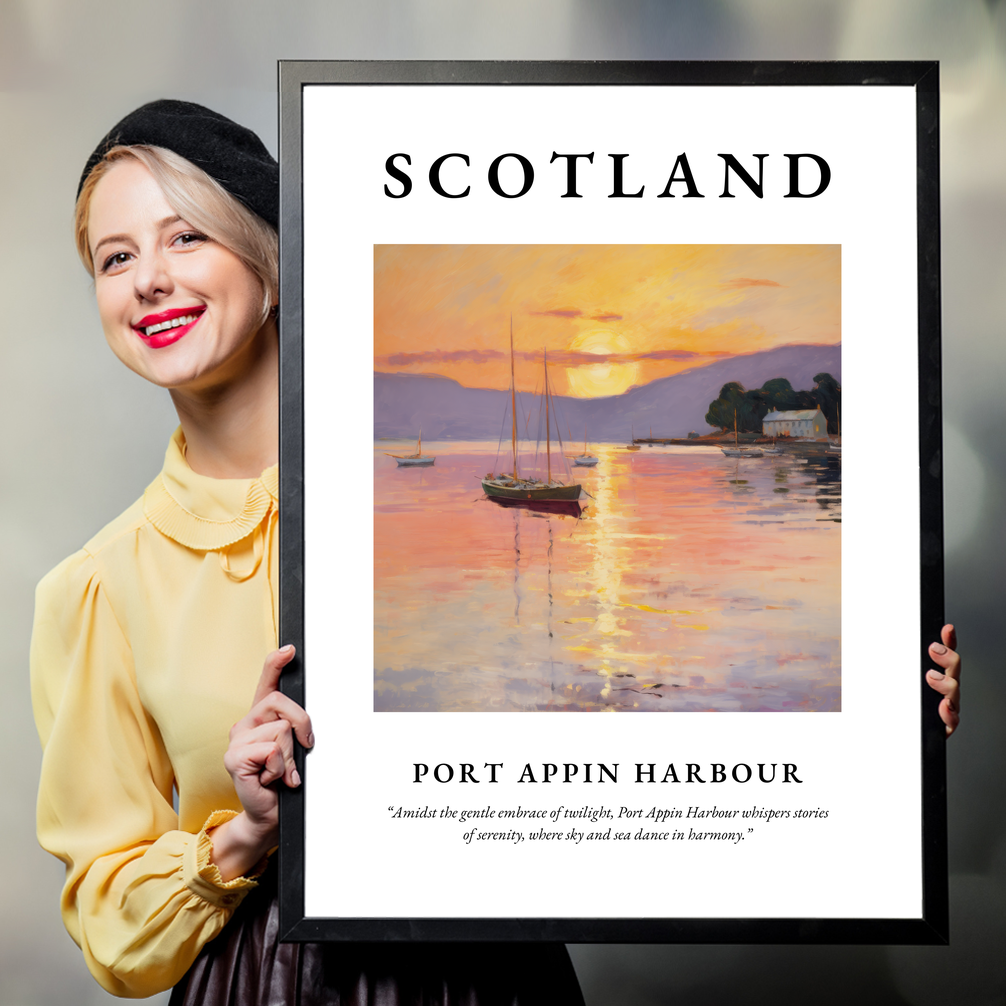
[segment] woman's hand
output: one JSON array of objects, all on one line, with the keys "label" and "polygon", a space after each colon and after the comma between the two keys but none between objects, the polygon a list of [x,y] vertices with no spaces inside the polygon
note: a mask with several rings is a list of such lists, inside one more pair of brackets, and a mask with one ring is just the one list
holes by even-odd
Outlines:
[{"label": "woman's hand", "polygon": [[254,867],[278,841],[278,792],[274,784],[280,780],[295,789],[301,782],[294,760],[293,735],[306,747],[313,747],[314,740],[310,718],[303,708],[278,690],[278,682],[283,669],[296,654],[293,645],[269,653],[249,713],[232,727],[224,764],[230,774],[243,809],[242,813],[209,833],[213,848],[211,857],[225,881],[244,874]]},{"label": "woman's hand", "polygon": [[939,714],[946,726],[946,736],[950,736],[959,725],[961,659],[957,651],[957,640],[954,626],[949,624],[944,626],[941,632],[941,643],[932,643],[929,648],[930,656],[944,671],[932,669],[927,672],[927,683],[936,691],[944,696],[939,706]]}]

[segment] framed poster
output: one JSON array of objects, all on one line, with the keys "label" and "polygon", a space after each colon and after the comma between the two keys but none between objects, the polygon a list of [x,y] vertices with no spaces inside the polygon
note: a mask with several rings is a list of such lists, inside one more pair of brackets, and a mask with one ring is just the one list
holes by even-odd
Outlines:
[{"label": "framed poster", "polygon": [[318,746],[300,762],[305,785],[282,800],[281,908],[287,939],[831,942],[945,942],[947,934],[943,728],[923,676],[943,619],[939,363],[938,75],[936,64],[281,63],[282,638],[299,646],[285,688],[311,712]]}]

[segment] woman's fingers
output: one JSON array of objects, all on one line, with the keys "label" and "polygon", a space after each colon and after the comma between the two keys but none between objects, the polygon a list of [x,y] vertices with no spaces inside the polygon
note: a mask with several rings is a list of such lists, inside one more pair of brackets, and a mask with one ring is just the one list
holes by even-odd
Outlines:
[{"label": "woman's fingers", "polygon": [[305,747],[313,747],[314,739],[310,718],[301,706],[278,690],[279,680],[283,670],[297,652],[292,644],[271,652],[266,658],[249,714],[236,724],[234,730],[244,729],[272,719],[281,718],[287,719],[293,726],[299,741]]},{"label": "woman's fingers", "polygon": [[957,705],[957,698],[956,683],[951,679],[944,677],[938,680],[934,676],[939,672],[929,671],[927,677],[928,683],[935,689],[942,692],[941,685],[948,683],[952,685],[954,690],[952,694],[945,695],[938,707],[939,715],[945,725],[946,733],[948,737],[954,732],[959,724],[960,718],[959,709]]},{"label": "woman's fingers", "polygon": [[939,706],[939,714],[946,727],[946,733],[949,737],[959,725],[960,701],[960,685],[961,657],[956,651],[957,641],[954,625],[945,625],[940,633],[942,642],[930,644],[929,656],[942,670],[931,669],[926,673],[927,683],[936,691],[944,696]]},{"label": "woman's fingers", "polygon": [[231,737],[265,723],[281,720],[288,722],[294,730],[300,743],[305,747],[313,747],[314,739],[310,717],[302,707],[281,692],[275,691],[268,694],[251,709],[249,713],[232,728]]},{"label": "woman's fingers", "polygon": [[[241,732],[233,737],[230,751],[234,751],[238,759],[249,758],[248,752],[253,752],[258,768],[257,774],[261,785],[267,785],[281,778],[288,787],[297,788],[301,781],[295,764],[291,725],[284,719],[274,719]],[[273,757],[273,751],[277,752],[277,757]]]},{"label": "woman's fingers", "polygon": [[[294,733],[308,747],[314,745],[310,719],[303,708],[277,690],[281,674],[295,654],[294,646],[286,646],[269,654],[265,660],[251,709],[230,731],[230,742],[224,757],[224,764],[232,779],[245,816],[233,820],[249,822],[259,836],[266,835],[266,846],[274,845],[278,826],[278,793],[274,784],[281,780],[290,788],[300,787],[301,781],[294,759]],[[221,826],[214,834],[227,832],[226,826]]]},{"label": "woman's fingers", "polygon": [[285,762],[281,745],[273,740],[262,740],[233,746],[226,752],[224,761],[225,766],[237,785],[241,782],[257,782],[258,786],[267,786],[284,775]]},{"label": "woman's fingers", "polygon": [[270,750],[264,762],[259,778],[261,785],[268,786],[284,777],[287,767],[287,760],[280,745],[275,743],[270,746]]},{"label": "woman's fingers", "polygon": [[252,710],[251,715],[257,718],[260,723],[273,719],[280,718],[286,720],[293,728],[301,744],[305,747],[313,747],[314,739],[310,717],[302,707],[287,696],[280,692],[276,691],[267,696],[257,708]]},{"label": "woman's fingers", "polygon": [[225,766],[232,777],[243,807],[253,816],[271,819],[275,812],[275,794],[265,790],[280,779],[291,788],[300,787],[301,781],[294,757],[294,734],[305,747],[312,747],[314,742],[310,718],[302,707],[277,689],[281,673],[296,653],[293,646],[286,646],[269,654],[265,660],[251,710],[230,730],[230,743],[225,758]]},{"label": "woman's fingers", "polygon": [[277,690],[279,681],[282,671],[295,655],[296,651],[294,645],[287,645],[270,653],[265,659],[262,671],[252,704],[253,709],[268,694]]},{"label": "woman's fingers", "polygon": [[955,678],[936,670],[929,670],[927,674],[927,680],[931,687],[945,697],[949,702],[950,707],[955,711],[959,711],[958,701],[959,689],[959,683]]},{"label": "woman's fingers", "polygon": [[957,650],[957,638],[955,626],[951,624],[946,624],[941,631],[941,639],[943,644],[952,650]]},{"label": "woman's fingers", "polygon": [[931,659],[938,664],[945,674],[956,680],[959,678],[961,660],[959,653],[940,644],[936,643],[930,645],[929,652]]}]

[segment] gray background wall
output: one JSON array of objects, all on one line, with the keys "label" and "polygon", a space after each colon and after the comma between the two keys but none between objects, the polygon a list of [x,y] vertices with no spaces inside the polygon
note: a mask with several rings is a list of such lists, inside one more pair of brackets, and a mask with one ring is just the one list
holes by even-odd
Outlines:
[{"label": "gray background wall", "polygon": [[[157,471],[174,418],[166,396],[127,373],[104,346],[88,280],[72,251],[70,220],[77,175],[94,143],[119,116],[149,98],[172,96],[201,101],[253,127],[276,149],[275,61],[279,58],[453,58],[940,59],[942,63],[943,264],[947,459],[948,616],[959,625],[967,662],[964,725],[949,747],[949,791],[953,946],[945,948],[574,947],[573,954],[589,1004],[837,1003],[986,1004],[1006,1002],[1006,794],[1003,723],[1006,688],[997,646],[1003,589],[1004,385],[1006,346],[1000,335],[1006,306],[1006,4],[993,0],[488,0],[372,0],[368,3],[261,0],[4,0],[0,5],[0,285],[4,315],[0,325],[0,681],[6,712],[0,728],[3,827],[0,831],[0,1006],[99,1003],[109,998],[92,982],[58,918],[60,867],[35,846],[32,817],[39,753],[28,704],[27,657],[33,586],[42,574],[133,500]],[[870,842],[870,822],[863,821],[862,842]]]}]

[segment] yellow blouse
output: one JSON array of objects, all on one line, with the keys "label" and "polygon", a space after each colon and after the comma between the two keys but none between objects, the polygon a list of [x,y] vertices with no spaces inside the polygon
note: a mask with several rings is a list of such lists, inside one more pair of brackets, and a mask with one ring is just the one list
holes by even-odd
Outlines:
[{"label": "yellow blouse", "polygon": [[185,974],[203,945],[218,934],[255,881],[242,877],[226,883],[209,859],[211,846],[206,830],[236,814],[241,807],[223,762],[230,727],[248,712],[265,655],[276,646],[278,583],[278,468],[272,467],[255,480],[218,480],[194,474],[184,459],[184,440],[179,429],[170,441],[163,469],[138,502],[45,577],[38,586],[31,654],[32,695],[36,722],[44,750],[37,814],[39,843],[67,865],[61,903],[65,926],[83,951],[89,969],[103,988],[119,996],[144,997],[171,987]]}]

